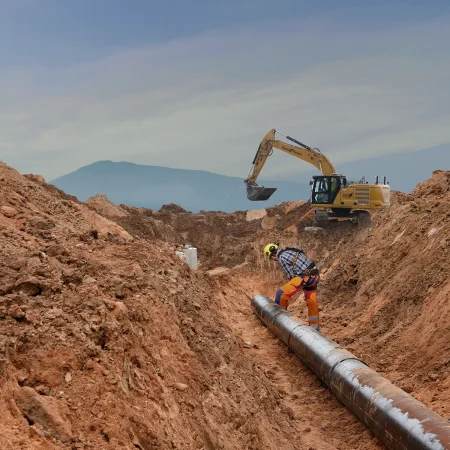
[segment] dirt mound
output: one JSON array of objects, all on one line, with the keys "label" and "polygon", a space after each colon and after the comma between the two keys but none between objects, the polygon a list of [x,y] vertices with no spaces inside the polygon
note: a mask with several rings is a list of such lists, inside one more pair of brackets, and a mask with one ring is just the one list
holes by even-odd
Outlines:
[{"label": "dirt mound", "polygon": [[163,205],[160,209],[161,212],[165,212],[182,213],[186,212],[186,210],[180,206],[173,203],[165,205]]},{"label": "dirt mound", "polygon": [[299,227],[312,222],[303,219],[311,210],[310,203],[300,202],[287,202],[265,210],[257,210],[253,213],[245,211],[238,211],[234,213],[212,212],[201,212],[197,214],[185,211],[176,205],[168,205],[157,211],[141,208],[137,208],[120,205],[129,214],[128,218],[117,220],[122,226],[134,236],[161,239],[175,246],[179,246],[184,243],[192,245],[198,249],[199,267],[204,270],[210,270],[220,267],[230,268],[248,262],[249,255],[253,255],[254,244],[261,236],[267,236],[268,229],[273,234],[272,240],[276,240],[285,235],[289,236],[297,234]]},{"label": "dirt mound", "polygon": [[448,171],[439,170],[434,172],[432,178],[423,182],[418,184],[416,188],[410,193],[413,198],[421,198],[426,199],[431,196],[437,199],[448,199],[448,194],[450,191],[450,172]]},{"label": "dirt mound", "polygon": [[7,166],[0,165],[0,291],[0,382],[1,404],[0,447],[5,449],[96,448],[183,448],[299,448],[299,439],[291,440],[290,412],[283,407],[277,389],[260,369],[246,356],[241,339],[233,334],[222,313],[224,297],[216,294],[214,285],[207,275],[193,271],[174,255],[171,245],[154,239],[135,239],[117,224],[95,213],[91,208],[68,199],[53,188],[26,178]]},{"label": "dirt mound", "polygon": [[127,213],[127,217],[115,220],[134,237],[155,240],[161,240],[171,244],[175,247],[179,246],[183,241],[183,239],[179,232],[169,223],[162,220],[159,213],[156,211],[140,208],[130,207],[125,205],[121,205],[121,208]]},{"label": "dirt mound", "polygon": [[106,217],[113,218],[120,218],[127,217],[127,213],[121,208],[113,203],[103,194],[98,194],[88,199],[85,203],[93,208],[100,214]]}]

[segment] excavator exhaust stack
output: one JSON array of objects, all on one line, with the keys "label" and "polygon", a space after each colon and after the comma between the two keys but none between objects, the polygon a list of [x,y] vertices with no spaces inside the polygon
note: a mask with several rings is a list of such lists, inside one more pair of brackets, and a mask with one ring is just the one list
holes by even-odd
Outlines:
[{"label": "excavator exhaust stack", "polygon": [[255,183],[247,182],[247,198],[252,201],[263,201],[268,200],[271,196],[278,188],[267,188],[263,186],[260,186]]}]

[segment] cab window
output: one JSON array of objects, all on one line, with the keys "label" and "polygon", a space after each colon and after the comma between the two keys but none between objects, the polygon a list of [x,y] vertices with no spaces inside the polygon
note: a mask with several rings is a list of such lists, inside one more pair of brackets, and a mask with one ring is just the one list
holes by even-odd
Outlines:
[{"label": "cab window", "polygon": [[313,188],[313,202],[315,203],[326,204],[329,202],[329,184],[328,179],[324,177],[325,178],[319,178],[315,179],[314,185]]}]

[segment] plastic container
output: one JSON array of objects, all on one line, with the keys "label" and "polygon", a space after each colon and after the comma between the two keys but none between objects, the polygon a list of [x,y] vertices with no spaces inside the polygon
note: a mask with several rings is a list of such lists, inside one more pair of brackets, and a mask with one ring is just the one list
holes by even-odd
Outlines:
[{"label": "plastic container", "polygon": [[197,248],[191,247],[183,249],[186,256],[186,261],[189,266],[193,269],[197,269],[197,263],[198,265],[197,258]]}]

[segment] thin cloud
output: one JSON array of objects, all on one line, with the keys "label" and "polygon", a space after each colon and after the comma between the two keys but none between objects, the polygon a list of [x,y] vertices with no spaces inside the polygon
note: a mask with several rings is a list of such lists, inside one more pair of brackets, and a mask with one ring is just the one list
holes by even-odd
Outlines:
[{"label": "thin cloud", "polygon": [[[67,68],[5,71],[1,77],[0,96],[5,100],[0,107],[1,132],[0,149],[4,160],[24,172],[37,172],[52,178],[101,159],[125,160],[137,163],[204,170],[244,177],[261,138],[274,127],[326,152],[336,164],[383,154],[407,152],[450,143],[450,92],[448,88],[450,61],[446,46],[450,39],[450,28],[444,19],[394,30],[342,32],[333,27],[305,28],[284,23],[274,24],[272,32],[249,31],[231,34],[219,32],[173,42],[156,47],[133,49],[90,63]],[[272,177],[292,172],[292,161],[284,155],[274,154],[263,174]]]}]

